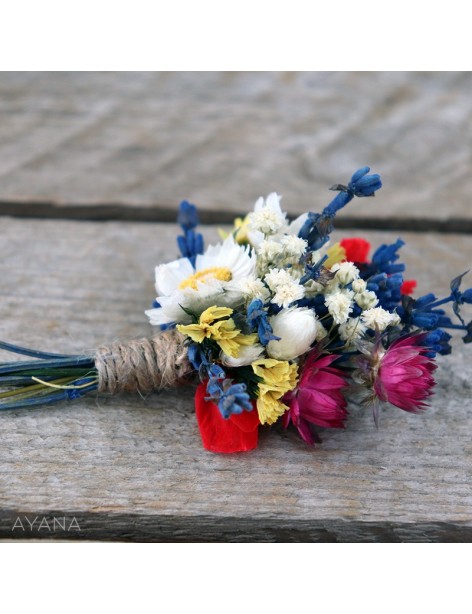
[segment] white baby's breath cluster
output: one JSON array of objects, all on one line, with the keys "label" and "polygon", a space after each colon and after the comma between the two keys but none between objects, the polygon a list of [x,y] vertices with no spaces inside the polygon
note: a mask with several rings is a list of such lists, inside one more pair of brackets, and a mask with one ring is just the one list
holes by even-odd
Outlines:
[{"label": "white baby's breath cluster", "polygon": [[365,326],[370,329],[377,330],[382,332],[389,326],[400,324],[400,317],[395,313],[391,313],[380,307],[376,308],[373,308],[363,311],[361,318]]},{"label": "white baby's breath cluster", "polygon": [[293,303],[303,298],[305,293],[304,288],[294,276],[291,269],[277,269],[275,268],[265,275],[264,280],[269,288],[272,292],[271,302],[280,307],[286,308]]},{"label": "white baby's breath cluster", "polygon": [[366,332],[367,328],[360,318],[349,318],[343,323],[339,326],[339,337],[349,345],[353,344],[356,340],[361,339],[365,332]]},{"label": "white baby's breath cluster", "polygon": [[257,232],[261,233],[265,236],[275,235],[283,230],[286,225],[286,214],[281,210],[280,203],[281,197],[274,192],[270,194],[265,200],[261,196],[255,203],[254,211],[249,214],[249,225],[251,230]]},{"label": "white baby's breath cluster", "polygon": [[342,324],[346,322],[353,309],[353,292],[347,289],[340,288],[328,293],[325,298],[325,304],[330,314],[333,318],[335,324]]}]

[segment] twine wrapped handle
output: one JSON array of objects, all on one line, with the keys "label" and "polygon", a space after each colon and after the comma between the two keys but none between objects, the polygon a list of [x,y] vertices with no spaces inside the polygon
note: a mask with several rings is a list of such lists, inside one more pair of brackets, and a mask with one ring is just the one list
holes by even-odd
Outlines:
[{"label": "twine wrapped handle", "polygon": [[144,394],[154,391],[177,386],[194,370],[188,360],[184,336],[176,330],[170,330],[150,338],[145,338],[123,343],[114,343],[108,346],[101,346],[97,351],[94,358],[99,379],[98,386],[99,391],[114,394],[125,392],[137,392]]}]

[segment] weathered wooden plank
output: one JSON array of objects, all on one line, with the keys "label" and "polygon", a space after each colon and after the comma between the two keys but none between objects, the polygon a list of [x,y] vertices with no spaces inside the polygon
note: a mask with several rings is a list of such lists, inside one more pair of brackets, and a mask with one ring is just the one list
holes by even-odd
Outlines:
[{"label": "weathered wooden plank", "polygon": [[[370,416],[353,411],[347,431],[324,431],[322,445],[308,449],[295,433],[262,429],[259,449],[245,455],[218,456],[202,450],[193,414],[191,389],[141,397],[92,398],[60,407],[0,414],[2,441],[0,448],[0,536],[21,536],[11,530],[18,515],[77,518],[81,532],[26,531],[22,537],[113,539],[201,540],[396,541],[406,540],[469,541],[472,527],[471,464],[471,351],[458,340],[456,356],[440,361],[438,392],[429,411],[419,417],[394,409],[382,413],[380,430],[375,430]],[[1,219],[0,304],[0,338],[53,351],[85,352],[102,342],[147,334],[149,329],[142,312],[153,297],[153,265],[173,256],[176,227],[138,224],[25,221]],[[470,266],[471,240],[468,236],[406,235],[405,259],[413,268],[422,290],[442,291],[452,276]],[[392,233],[369,233],[369,238],[376,243],[397,238]],[[213,235],[215,229],[205,229],[206,236]]]},{"label": "weathered wooden plank", "polygon": [[470,170],[472,73],[361,72],[303,73],[56,73],[0,73],[0,198],[4,211],[21,210],[31,212],[31,202],[45,201],[47,205],[92,205],[129,212],[129,207],[147,208],[172,206],[185,197],[205,209],[244,211],[261,195],[275,190],[284,195],[284,205],[291,213],[324,207],[331,194],[325,190],[333,183],[347,180],[354,169],[367,163],[383,175],[385,186],[380,200],[358,200],[345,214],[367,219],[397,217],[409,219],[471,219],[469,201],[472,185]]},{"label": "weathered wooden plank", "polygon": [[149,542],[211,542],[215,541],[234,542],[376,542],[472,542],[472,527],[455,523],[374,523],[366,521],[326,521],[285,518],[250,517],[180,516],[125,514],[102,512],[95,513],[73,512],[64,515],[64,511],[45,511],[28,515],[17,510],[0,511],[0,538],[5,540],[24,539],[35,541],[39,539],[56,540],[132,541]]}]

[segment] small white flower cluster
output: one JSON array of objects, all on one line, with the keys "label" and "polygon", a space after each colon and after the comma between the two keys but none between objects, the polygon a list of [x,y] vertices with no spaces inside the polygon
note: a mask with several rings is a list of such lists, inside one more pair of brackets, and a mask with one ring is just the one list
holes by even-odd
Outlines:
[{"label": "small white flower cluster", "polygon": [[267,239],[262,241],[257,250],[258,259],[263,261],[267,263],[271,263],[276,261],[279,257],[283,256],[283,247],[281,243],[272,239]]},{"label": "small white flower cluster", "polygon": [[[389,326],[398,324],[400,320],[396,314],[391,314],[381,308],[375,308],[378,304],[378,298],[374,292],[367,289],[367,282],[359,277],[359,269],[351,262],[335,263],[330,270],[335,276],[324,288],[317,282],[313,282],[309,290],[310,294],[323,293],[325,297],[325,304],[335,323],[340,325],[339,332],[340,338],[347,342],[352,342],[361,337],[368,328],[383,331]],[[362,309],[361,319],[349,317],[354,309],[354,303]]]},{"label": "small white flower cluster", "polygon": [[347,285],[352,282],[353,282],[359,278],[359,269],[351,262],[343,262],[334,264],[331,268],[331,272],[335,272],[335,279],[342,285]]},{"label": "small white flower cluster", "polygon": [[250,277],[242,279],[239,283],[239,288],[240,292],[245,296],[246,302],[250,303],[253,299],[260,299],[265,303],[270,296],[270,293],[267,287],[262,280],[254,277]]},{"label": "small white flower cluster", "polygon": [[381,332],[385,330],[389,326],[394,326],[400,324],[400,317],[395,313],[391,313],[378,306],[377,308],[373,308],[363,311],[361,317],[363,322],[367,328],[380,331]]},{"label": "small white flower cluster", "polygon": [[265,275],[264,280],[274,295],[270,301],[279,306],[286,308],[292,303],[304,297],[305,293],[304,287],[300,284],[298,279],[294,279],[289,270],[281,269],[274,269]]},{"label": "small white flower cluster", "polygon": [[286,234],[280,238],[280,245],[282,246],[284,262],[286,265],[289,264],[295,265],[299,263],[300,259],[305,253],[308,246],[305,240],[294,235]]},{"label": "small white flower cluster", "polygon": [[312,285],[312,290],[318,290],[318,293],[324,294],[325,300],[325,305],[333,319],[335,324],[343,325],[348,319],[353,309],[353,298],[355,294],[352,290],[346,287],[359,277],[359,271],[353,263],[349,262],[335,263],[330,270],[334,275],[333,279],[324,287],[315,281]]},{"label": "small white flower cluster", "polygon": [[339,326],[339,333],[341,340],[346,341],[348,346],[352,344],[363,336],[367,329],[364,323],[358,318],[351,318]]},{"label": "small white flower cluster", "polygon": [[[339,337],[349,344],[361,338],[368,329],[381,331],[399,322],[399,317],[378,307],[378,298],[374,292],[367,289],[367,282],[360,278],[360,272],[353,262],[340,262],[333,264],[330,268],[333,278],[323,282],[311,279],[302,286],[299,281],[303,273],[303,267],[300,263],[308,248],[306,241],[297,235],[307,216],[301,216],[288,226],[286,215],[280,208],[280,196],[273,192],[265,200],[261,198],[256,202],[254,212],[248,215],[249,229],[249,239],[256,251],[257,257],[256,273],[260,279],[247,282],[242,290],[247,299],[259,298],[265,302],[269,301],[285,310],[304,297],[312,298],[321,294],[324,298],[324,303],[335,324],[339,326]],[[311,263],[316,262],[326,253],[327,245],[311,255]],[[356,304],[362,311],[360,317],[350,317]],[[318,321],[317,336],[328,333]]]},{"label": "small white flower cluster", "polygon": [[378,299],[375,292],[366,290],[356,296],[355,300],[361,309],[365,310],[370,309],[374,307],[378,304]]},{"label": "small white flower cluster", "polygon": [[342,324],[346,322],[353,308],[352,302],[353,294],[352,290],[342,289],[337,289],[337,290],[326,295],[325,300],[325,304],[331,316],[336,324]]},{"label": "small white flower cluster", "polygon": [[264,235],[273,235],[281,231],[286,225],[286,214],[281,210],[280,203],[281,196],[273,192],[264,200],[261,196],[257,201],[253,212],[249,214],[249,226],[250,230],[261,233]]},{"label": "small white flower cluster", "polygon": [[247,216],[249,242],[256,251],[257,255],[257,272],[259,277],[263,277],[265,273],[274,268],[282,268],[291,267],[301,273],[302,269],[299,265],[300,260],[307,250],[307,242],[298,236],[299,220],[288,224],[286,214],[281,210],[280,203],[281,196],[273,192],[265,199],[259,198],[255,205],[254,211]]}]

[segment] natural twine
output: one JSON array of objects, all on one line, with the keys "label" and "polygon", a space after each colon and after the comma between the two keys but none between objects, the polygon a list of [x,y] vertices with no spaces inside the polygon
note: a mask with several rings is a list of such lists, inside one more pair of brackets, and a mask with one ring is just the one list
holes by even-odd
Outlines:
[{"label": "natural twine", "polygon": [[176,330],[170,330],[150,338],[141,339],[123,343],[114,343],[108,346],[103,346],[98,349],[95,356],[95,365],[99,376],[98,391],[115,394],[123,392],[137,392],[144,394],[157,390],[177,386],[184,377],[190,374],[193,369],[187,358],[187,348],[184,343],[185,337]]}]

